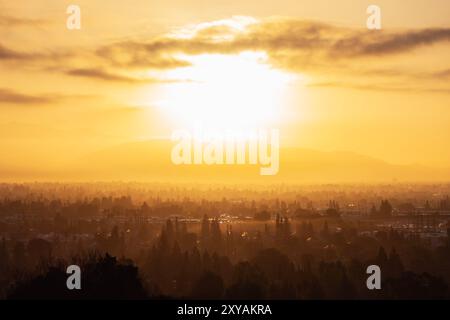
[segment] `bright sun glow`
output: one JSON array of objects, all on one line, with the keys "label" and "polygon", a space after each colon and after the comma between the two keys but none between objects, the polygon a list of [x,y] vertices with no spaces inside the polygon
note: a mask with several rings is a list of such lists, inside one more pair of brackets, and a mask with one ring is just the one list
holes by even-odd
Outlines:
[{"label": "bright sun glow", "polygon": [[237,55],[223,55],[213,54],[183,57],[191,62],[192,66],[173,70],[166,75],[168,79],[175,79],[184,81],[167,85],[163,90],[162,99],[158,101],[157,105],[163,108],[183,125],[201,124],[203,126],[217,128],[253,128],[271,125],[279,120],[283,103],[284,93],[292,76],[272,68],[266,63],[267,57],[265,53],[255,52],[248,52]]}]

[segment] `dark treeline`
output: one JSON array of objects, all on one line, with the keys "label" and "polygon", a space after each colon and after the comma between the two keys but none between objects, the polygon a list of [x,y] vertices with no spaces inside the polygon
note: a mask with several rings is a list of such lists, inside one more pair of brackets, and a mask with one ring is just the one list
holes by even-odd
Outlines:
[{"label": "dark treeline", "polygon": [[[431,249],[414,236],[407,236],[394,230],[379,232],[374,237],[359,235],[356,229],[344,226],[341,220],[325,220],[320,227],[314,227],[314,223],[304,221],[293,226],[289,219],[277,216],[275,221],[264,224],[262,230],[257,229],[247,232],[234,232],[232,225],[222,226],[217,219],[203,218],[197,233],[188,231],[187,225],[176,220],[167,220],[151,247],[143,250],[133,258],[128,257],[123,233],[116,226],[105,241],[104,249],[94,254],[82,250],[75,258],[65,261],[53,257],[50,248],[44,260],[42,255],[37,269],[32,273],[17,275],[6,293],[8,298],[101,298],[138,299],[142,298],[255,299],[445,299],[449,297],[447,283],[450,264],[450,242]],[[67,264],[78,264],[82,267],[83,290],[70,292],[65,286]],[[382,272],[382,290],[369,291],[366,286],[366,267],[372,264],[380,265]],[[8,254],[3,240],[1,248],[3,275],[8,267]]]}]

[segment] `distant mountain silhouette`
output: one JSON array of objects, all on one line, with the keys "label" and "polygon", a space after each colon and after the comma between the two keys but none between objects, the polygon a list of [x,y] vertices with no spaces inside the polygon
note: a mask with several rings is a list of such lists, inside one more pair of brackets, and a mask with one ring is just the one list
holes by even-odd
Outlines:
[{"label": "distant mountain silhouette", "polygon": [[450,169],[443,169],[433,168],[417,165],[396,165],[374,158],[351,152],[337,151],[327,152],[298,148],[281,148],[280,153],[280,170],[276,176],[259,176],[260,165],[174,165],[171,161],[171,151],[174,143],[170,141],[155,140],[124,144],[97,152],[78,160],[73,173],[80,179],[92,179],[152,181],[190,181],[221,182],[266,182],[315,183],[354,182],[397,182],[446,181],[450,180]]}]

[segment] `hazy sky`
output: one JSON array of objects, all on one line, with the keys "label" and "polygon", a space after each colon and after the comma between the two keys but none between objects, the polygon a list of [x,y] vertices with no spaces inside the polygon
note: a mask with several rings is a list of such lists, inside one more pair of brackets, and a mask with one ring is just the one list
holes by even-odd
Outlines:
[{"label": "hazy sky", "polygon": [[[450,168],[450,41],[450,2],[446,0],[373,1],[351,0],[335,1],[265,0],[213,1],[199,0],[155,1],[145,0],[123,1],[85,0],[70,1],[50,0],[0,0],[0,147],[2,151],[0,166],[13,170],[44,168],[105,148],[123,143],[169,136],[174,129],[186,127],[199,120],[212,126],[235,127],[277,127],[281,130],[282,144],[321,150],[347,150],[401,164],[416,163]],[[380,5],[382,14],[382,31],[369,31],[366,27],[366,9],[369,4]],[[66,29],[66,8],[70,3],[81,7],[81,30]]]}]

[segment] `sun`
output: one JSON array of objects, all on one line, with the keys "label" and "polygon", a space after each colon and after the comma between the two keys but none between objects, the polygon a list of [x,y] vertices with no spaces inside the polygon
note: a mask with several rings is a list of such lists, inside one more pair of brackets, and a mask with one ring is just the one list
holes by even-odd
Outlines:
[{"label": "sun", "polygon": [[162,108],[181,124],[186,125],[200,124],[205,127],[227,129],[258,128],[270,126],[276,124],[279,120],[287,86],[293,76],[271,67],[267,62],[267,55],[263,52],[244,52],[236,55],[210,54],[182,57],[190,62],[191,66],[172,70],[166,74],[167,80],[177,80],[164,87],[158,105]]}]

